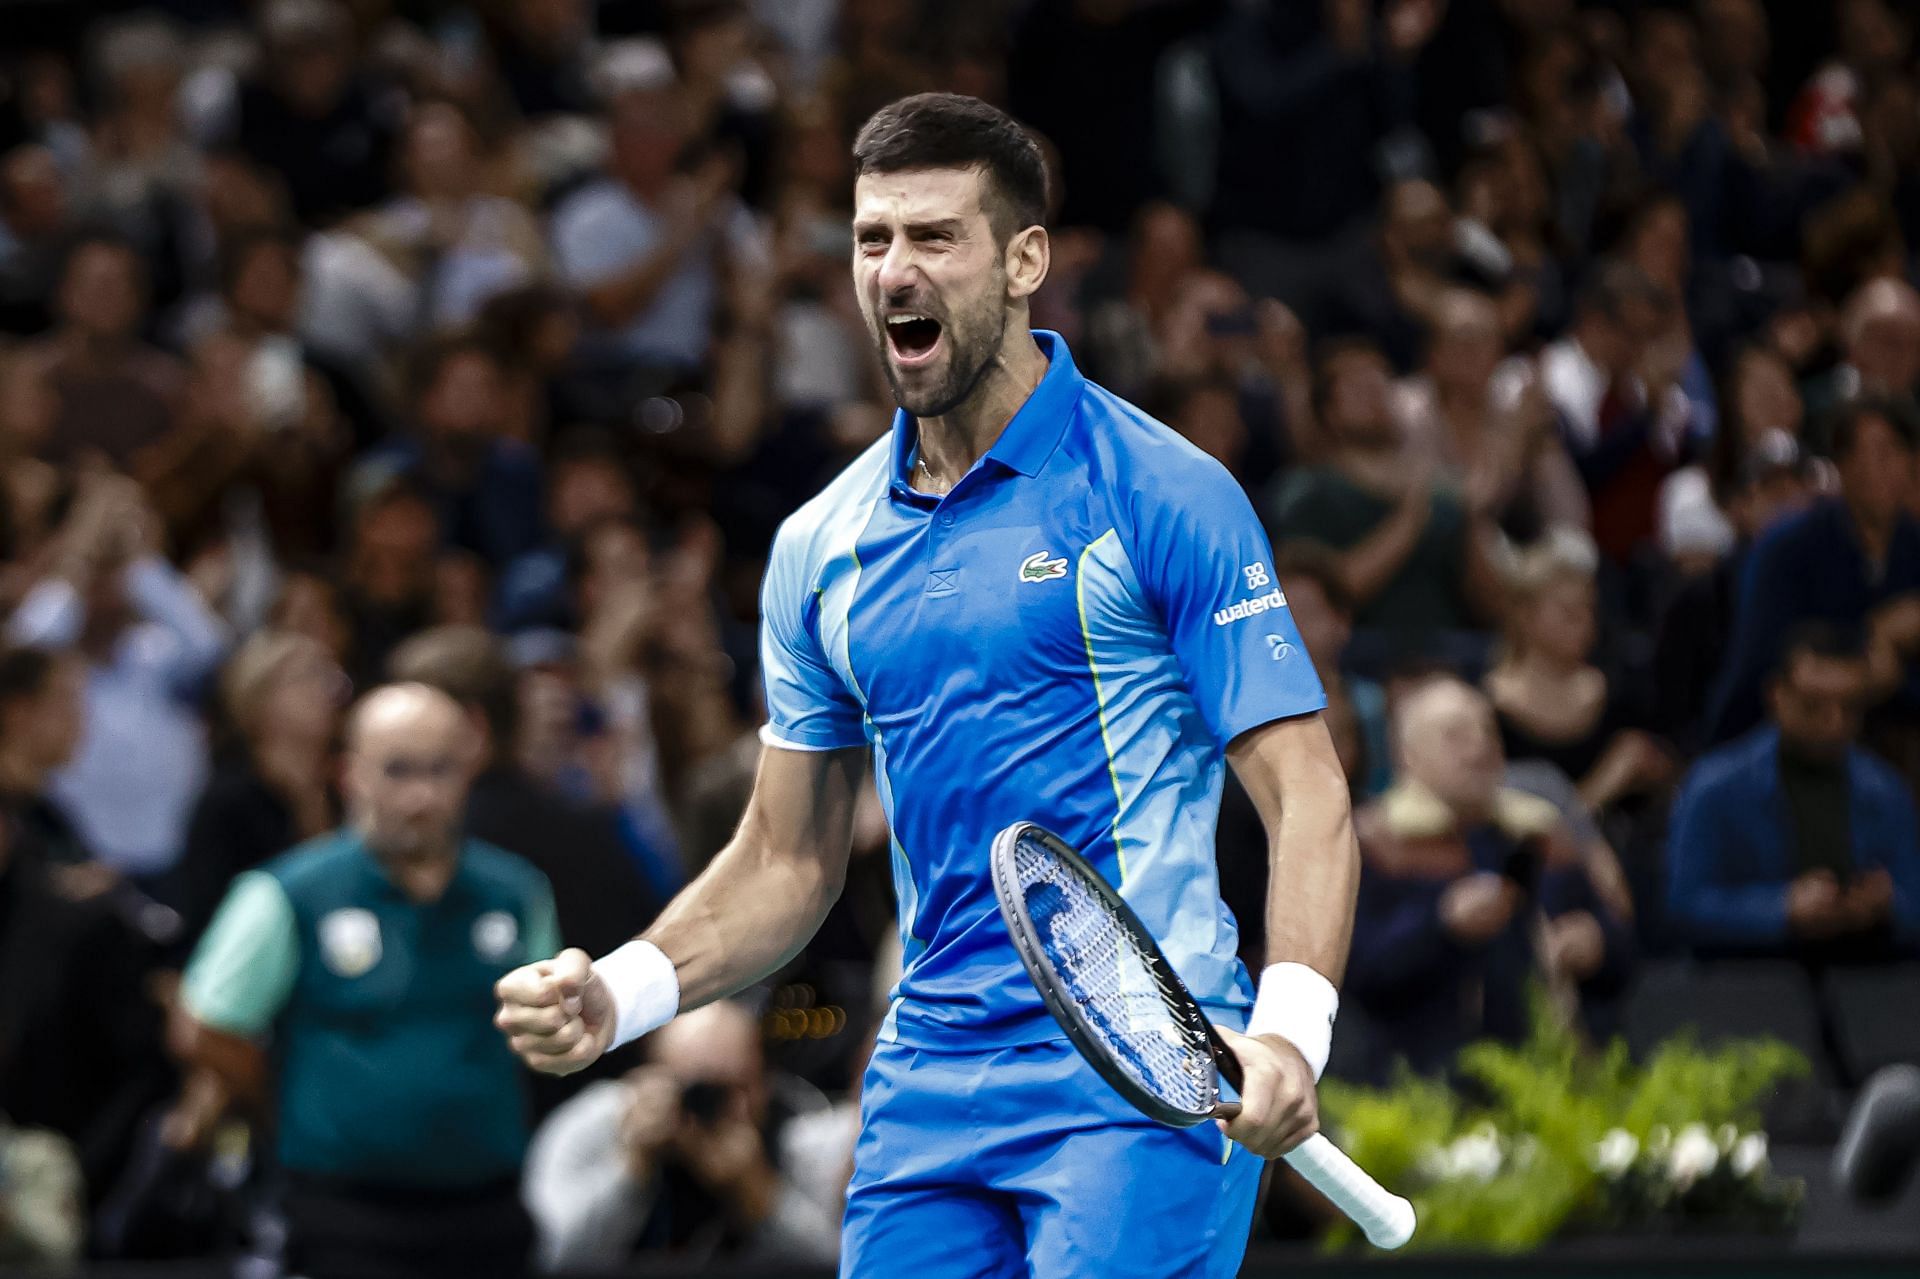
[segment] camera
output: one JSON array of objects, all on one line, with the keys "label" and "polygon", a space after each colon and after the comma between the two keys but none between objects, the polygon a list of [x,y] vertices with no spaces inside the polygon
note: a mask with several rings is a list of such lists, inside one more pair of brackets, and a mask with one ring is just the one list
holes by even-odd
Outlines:
[{"label": "camera", "polygon": [[721,1118],[727,1107],[732,1089],[727,1085],[709,1082],[696,1082],[683,1086],[680,1097],[681,1110],[692,1121],[704,1127],[711,1127]]}]

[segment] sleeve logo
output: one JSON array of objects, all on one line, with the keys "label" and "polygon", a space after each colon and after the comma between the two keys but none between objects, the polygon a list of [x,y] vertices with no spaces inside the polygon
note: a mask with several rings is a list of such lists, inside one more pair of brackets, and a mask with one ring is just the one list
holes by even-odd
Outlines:
[{"label": "sleeve logo", "polygon": [[1271,584],[1271,578],[1265,562],[1254,562],[1244,566],[1242,570],[1246,579],[1246,585],[1249,590],[1259,590]]},{"label": "sleeve logo", "polygon": [[1019,567],[1019,581],[1027,583],[1036,583],[1067,577],[1067,563],[1064,557],[1050,557],[1050,552],[1042,551],[1028,556]]}]

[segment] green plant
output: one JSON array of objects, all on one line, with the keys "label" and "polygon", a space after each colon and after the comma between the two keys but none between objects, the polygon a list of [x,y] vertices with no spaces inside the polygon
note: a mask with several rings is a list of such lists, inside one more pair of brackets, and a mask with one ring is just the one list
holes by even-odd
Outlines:
[{"label": "green plant", "polygon": [[[1460,1053],[1457,1086],[1401,1074],[1384,1090],[1325,1081],[1319,1094],[1325,1126],[1363,1167],[1413,1200],[1421,1222],[1413,1245],[1430,1249],[1461,1247],[1507,1251],[1527,1250],[1572,1227],[1641,1228],[1670,1220],[1770,1224],[1791,1214],[1798,1191],[1767,1175],[1763,1139],[1750,1136],[1766,1094],[1782,1080],[1807,1073],[1807,1062],[1792,1049],[1773,1041],[1743,1041],[1706,1051],[1684,1036],[1662,1045],[1643,1065],[1634,1063],[1622,1042],[1592,1051],[1536,1001],[1531,1032],[1522,1044],[1478,1043]],[[1701,1159],[1701,1133],[1721,1134],[1705,1174],[1667,1160],[1676,1133],[1686,1136],[1685,1156]],[[1743,1162],[1759,1140],[1759,1165],[1734,1173],[1733,1147],[1744,1135]],[[1359,1237],[1345,1224],[1330,1236],[1336,1247]],[[1602,1143],[1625,1159],[1609,1166]]]}]

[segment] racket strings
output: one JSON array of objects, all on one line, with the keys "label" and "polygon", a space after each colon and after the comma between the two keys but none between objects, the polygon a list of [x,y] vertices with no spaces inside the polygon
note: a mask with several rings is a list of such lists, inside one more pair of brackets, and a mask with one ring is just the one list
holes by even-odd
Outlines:
[{"label": "racket strings", "polygon": [[1185,1000],[1162,980],[1161,974],[1101,897],[1080,874],[1035,841],[1021,839],[1013,852],[1019,890],[1064,987],[1108,1044],[1117,1060],[1140,1084],[1168,1104],[1193,1113],[1205,1113],[1218,1098],[1217,1079],[1204,1031],[1179,1015]]}]

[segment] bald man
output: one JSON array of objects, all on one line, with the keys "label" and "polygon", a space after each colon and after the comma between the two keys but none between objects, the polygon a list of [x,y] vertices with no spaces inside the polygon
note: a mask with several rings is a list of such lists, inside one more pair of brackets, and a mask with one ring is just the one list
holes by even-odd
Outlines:
[{"label": "bald man", "polygon": [[[532,1231],[516,1190],[528,1134],[522,1070],[488,1023],[493,983],[512,968],[553,956],[559,945],[551,892],[545,878],[518,857],[462,835],[458,826],[476,761],[472,729],[457,702],[421,684],[398,684],[372,691],[353,711],[342,778],[348,824],[236,879],[186,971],[174,1038],[202,1087],[246,1102],[266,1095],[277,1123],[278,1162],[287,1174],[288,1269],[312,1279],[510,1276],[525,1273]],[[270,1034],[274,1050],[270,1064],[261,1044]]]},{"label": "bald man", "polygon": [[1570,1005],[1618,992],[1631,968],[1631,926],[1604,902],[1560,813],[1548,802],[1504,786],[1505,761],[1492,708],[1480,690],[1446,677],[1430,681],[1404,696],[1395,717],[1398,781],[1357,815],[1363,869],[1348,986],[1375,1041],[1363,1067],[1383,1073],[1399,1057],[1423,1072],[1447,1069],[1461,1046],[1488,1035],[1514,1039],[1525,1033],[1528,984],[1542,976]]}]

